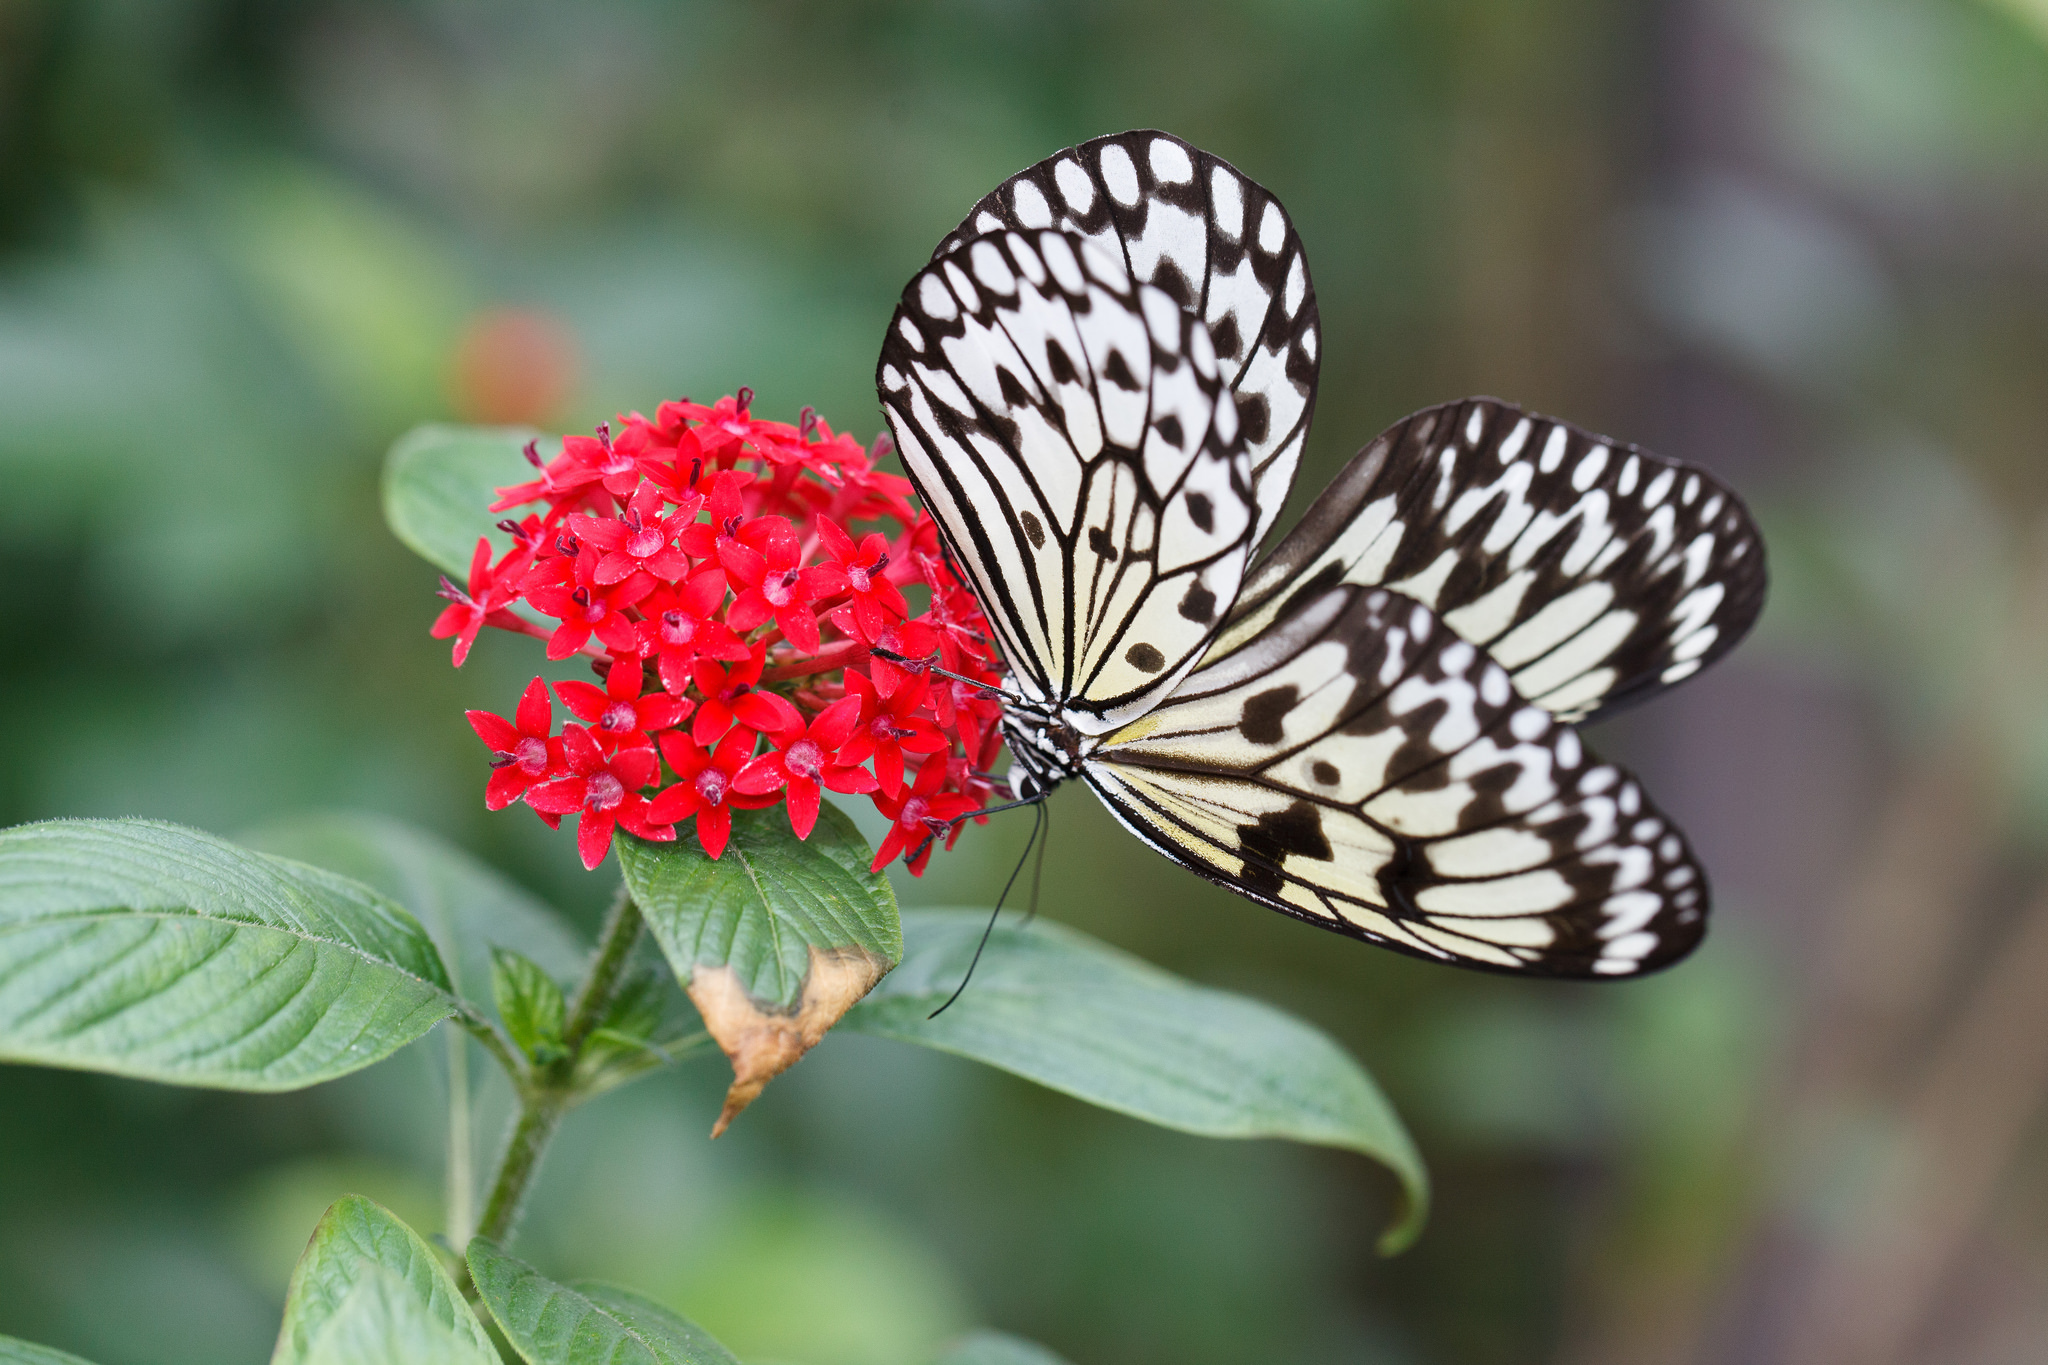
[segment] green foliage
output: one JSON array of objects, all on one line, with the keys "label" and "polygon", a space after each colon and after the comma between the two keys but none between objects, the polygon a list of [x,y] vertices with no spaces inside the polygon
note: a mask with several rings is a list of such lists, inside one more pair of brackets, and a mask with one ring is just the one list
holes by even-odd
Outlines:
[{"label": "green foliage", "polygon": [[652,843],[621,835],[616,846],[627,884],[669,962],[685,985],[698,969],[731,966],[747,996],[764,1007],[792,1007],[800,1000],[816,953],[857,949],[884,970],[902,959],[903,939],[894,894],[886,877],[868,870],[871,853],[849,818],[828,803],[807,842],[796,839],[782,810],[734,811],[731,841],[719,860],[710,859],[688,834],[671,843]]},{"label": "green foliage", "polygon": [[512,1345],[529,1365],[737,1365],[735,1358],[699,1326],[627,1290],[587,1283],[573,1288],[553,1282],[482,1237],[469,1243],[468,1261],[478,1292]]},{"label": "green foliage", "polygon": [[357,883],[310,866],[244,850],[204,833],[157,821],[53,821],[0,832],[0,1059],[88,1069],[181,1084],[244,1090],[289,1090],[358,1070],[404,1046],[454,1010],[447,973],[427,933],[403,909]]},{"label": "green foliage", "polygon": [[255,849],[312,864],[357,880],[410,911],[433,937],[458,996],[480,1005],[490,997],[493,947],[514,949],[556,979],[572,979],[583,966],[588,951],[553,909],[468,853],[425,831],[375,814],[336,811],[310,813],[271,821],[241,835],[241,842]]},{"label": "green foliage", "polygon": [[92,1365],[81,1358],[67,1353],[0,1335],[0,1365]]},{"label": "green foliage", "polygon": [[498,1356],[486,1333],[427,1243],[381,1206],[353,1194],[338,1201],[325,1213],[295,1271],[272,1365],[349,1365],[370,1361],[406,1365],[498,1365]]},{"label": "green foliage", "polygon": [[531,960],[510,949],[493,949],[492,996],[509,1035],[522,1052],[537,1063],[546,1063],[563,1055],[562,1040],[567,1015],[565,998],[559,985]]},{"label": "green foliage", "polygon": [[[525,428],[491,428],[430,424],[413,429],[394,444],[384,465],[383,500],[386,522],[404,544],[459,582],[465,582],[477,538],[488,535],[497,554],[509,547],[510,541],[494,524],[504,516],[486,510],[496,499],[495,489],[521,481],[530,469],[521,452],[525,444],[541,434]],[[544,438],[545,454],[552,455],[559,442]]]},{"label": "green foliage", "polygon": [[1067,1365],[1060,1357],[1033,1343],[1002,1333],[984,1331],[975,1333],[955,1345],[936,1361],[933,1365]]},{"label": "green foliage", "polygon": [[843,1022],[843,1027],[968,1056],[1103,1107],[1182,1131],[1227,1138],[1275,1137],[1357,1151],[1386,1165],[1402,1180],[1404,1214],[1380,1239],[1384,1253],[1403,1249],[1419,1233],[1427,1212],[1428,1178],[1409,1136],[1369,1075],[1321,1031],[1256,1001],[1187,983],[1073,930],[1043,921],[995,929],[969,989],[938,1018],[926,1017],[949,997],[967,970],[987,916],[979,911],[914,911],[904,917],[913,951]]}]

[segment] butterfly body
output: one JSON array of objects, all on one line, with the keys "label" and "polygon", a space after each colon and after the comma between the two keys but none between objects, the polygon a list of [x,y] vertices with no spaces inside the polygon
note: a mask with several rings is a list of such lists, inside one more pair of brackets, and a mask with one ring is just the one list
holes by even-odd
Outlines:
[{"label": "butterfly body", "polygon": [[1134,835],[1183,867],[1282,913],[1411,954],[1486,969],[1601,979],[1650,971],[1689,953],[1705,928],[1707,883],[1684,838],[1628,773],[1591,755],[1571,725],[1688,678],[1734,644],[1761,608],[1763,547],[1739,499],[1704,471],[1485,398],[1414,413],[1362,450],[1286,536],[1253,558],[1287,493],[1313,404],[1320,329],[1300,245],[1275,198],[1218,159],[1157,132],[1084,143],[1018,175],[982,202],[906,289],[878,361],[878,389],[908,471],[982,602],[1011,675],[1004,719],[1016,794],[1030,800],[1082,779]]},{"label": "butterfly body", "polygon": [[1056,710],[1035,707],[1027,703],[1014,703],[1006,707],[1003,725],[1007,745],[1022,772],[1012,777],[1012,786],[1019,798],[1030,799],[1049,794],[1060,783],[1083,776],[1088,756],[1101,744],[1099,737],[1085,736],[1062,718]]}]

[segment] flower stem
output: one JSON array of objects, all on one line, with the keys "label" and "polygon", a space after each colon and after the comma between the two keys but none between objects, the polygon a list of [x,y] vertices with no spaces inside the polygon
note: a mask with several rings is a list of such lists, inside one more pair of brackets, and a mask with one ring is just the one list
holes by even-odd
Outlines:
[{"label": "flower stem", "polygon": [[544,1065],[529,1066],[514,1074],[519,1110],[476,1229],[477,1234],[502,1244],[513,1232],[544,1153],[565,1114],[581,1096],[573,1083],[582,1051],[611,1008],[645,924],[628,891],[622,886],[604,925],[587,974],[573,995],[564,1032],[562,1055]]},{"label": "flower stem", "polygon": [[600,933],[599,944],[588,973],[571,1001],[562,1043],[571,1057],[556,1067],[565,1076],[573,1072],[573,1063],[594,1030],[600,1026],[610,1008],[644,928],[644,919],[623,882]]},{"label": "flower stem", "polygon": [[499,1164],[497,1177],[476,1230],[477,1235],[502,1243],[514,1229],[533,1177],[537,1174],[542,1154],[558,1127],[566,1107],[561,1096],[551,1093],[538,1096],[525,1096]]}]

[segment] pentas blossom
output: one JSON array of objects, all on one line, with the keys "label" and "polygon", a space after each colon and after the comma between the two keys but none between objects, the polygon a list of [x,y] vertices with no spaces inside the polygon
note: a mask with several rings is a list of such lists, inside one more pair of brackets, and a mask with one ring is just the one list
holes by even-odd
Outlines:
[{"label": "pentas blossom", "polygon": [[[868,796],[892,823],[873,866],[904,857],[913,874],[1001,789],[989,772],[1001,746],[1000,709],[990,689],[1002,676],[979,605],[944,560],[933,520],[911,503],[909,481],[876,469],[886,437],[871,451],[806,410],[796,425],[753,418],[747,389],[707,407],[683,399],[567,439],[552,460],[527,447],[537,478],[500,489],[490,511],[520,513],[498,525],[513,541],[501,555],[480,539],[464,589],[445,581],[435,638],[452,638],[458,667],[485,625],[542,638],[548,659],[588,656],[599,681],[558,683],[552,691],[569,715],[559,733],[547,684],[535,677],[509,719],[472,710],[470,723],[495,757],[485,803],[494,810],[522,800],[552,826],[573,815],[584,865],[595,868],[621,827],[645,840],[672,841],[684,821],[713,859],[729,842],[733,810],[782,806],[799,838],[815,828],[823,791]],[[522,603],[548,625],[513,610]]]}]

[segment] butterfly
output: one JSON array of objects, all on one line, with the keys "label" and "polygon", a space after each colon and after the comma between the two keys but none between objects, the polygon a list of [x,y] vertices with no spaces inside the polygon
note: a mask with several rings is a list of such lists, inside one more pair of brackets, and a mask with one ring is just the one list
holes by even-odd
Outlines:
[{"label": "butterfly", "polygon": [[1467,967],[1590,979],[1633,976],[1678,961],[1703,937],[1708,883],[1683,834],[1624,769],[1596,758],[1573,728],[1688,678],[1732,648],[1758,616],[1765,591],[1764,544],[1740,497],[1704,470],[1484,397],[1417,411],[1365,446],[1277,544],[1257,555],[1288,494],[1315,406],[1320,321],[1300,239],[1276,197],[1220,159],[1156,130],[1087,141],[1022,171],[982,200],[905,288],[877,361],[877,389],[908,474],[983,607],[1010,675],[1002,715],[1016,795],[1029,802],[1079,778],[1135,836],[1178,864],[1271,909],[1398,951]]}]

